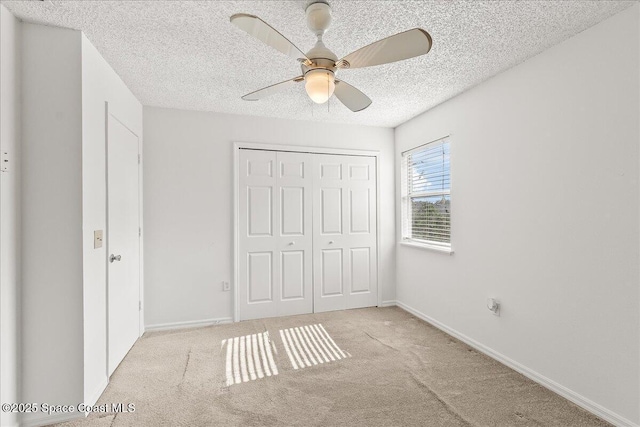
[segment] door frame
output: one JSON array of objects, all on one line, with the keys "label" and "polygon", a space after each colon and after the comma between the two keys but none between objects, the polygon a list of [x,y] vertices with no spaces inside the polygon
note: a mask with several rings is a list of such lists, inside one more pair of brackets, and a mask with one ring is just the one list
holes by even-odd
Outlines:
[{"label": "door frame", "polygon": [[109,187],[108,183],[109,171],[108,153],[109,147],[109,119],[116,120],[134,135],[138,138],[137,150],[138,154],[138,196],[139,258],[139,289],[138,296],[139,300],[138,333],[138,339],[144,334],[144,305],[143,301],[144,289],[144,255],[142,234],[143,224],[143,203],[142,142],[142,132],[136,132],[122,119],[123,115],[107,101],[105,101],[105,171],[105,229],[104,233],[105,241],[105,302],[106,306],[105,315],[106,363],[105,370],[107,377],[107,381],[109,381],[109,262],[108,258],[110,253],[109,230]]},{"label": "door frame", "polygon": [[239,254],[239,175],[240,167],[239,163],[240,149],[246,149],[303,153],[371,157],[375,157],[376,173],[376,266],[378,280],[377,287],[377,305],[382,306],[382,297],[380,267],[380,187],[380,152],[376,150],[362,150],[292,145],[248,142],[233,142],[233,190],[232,198],[233,214],[232,218],[233,224],[232,255],[232,290],[233,322],[239,322],[239,290],[238,286],[239,268],[238,258]]}]

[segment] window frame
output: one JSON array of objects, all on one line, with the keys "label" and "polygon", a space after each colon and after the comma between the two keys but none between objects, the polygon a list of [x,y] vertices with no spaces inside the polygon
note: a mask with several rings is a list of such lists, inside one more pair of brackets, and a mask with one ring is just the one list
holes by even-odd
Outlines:
[{"label": "window frame", "polygon": [[[400,164],[401,184],[400,194],[401,212],[401,238],[399,243],[406,246],[433,250],[450,254],[453,254],[452,239],[451,212],[452,201],[451,200],[451,168],[450,164],[451,160],[451,143],[450,136],[443,137],[401,152]],[[408,160],[409,156],[429,149],[429,146],[439,143],[444,144],[448,144],[449,152],[449,185],[447,190],[440,189],[431,191],[421,191],[413,193],[409,191],[408,164]],[[430,196],[449,196],[449,241],[445,242],[430,240],[417,239],[410,237],[410,226],[413,220],[412,213],[412,199]]]}]

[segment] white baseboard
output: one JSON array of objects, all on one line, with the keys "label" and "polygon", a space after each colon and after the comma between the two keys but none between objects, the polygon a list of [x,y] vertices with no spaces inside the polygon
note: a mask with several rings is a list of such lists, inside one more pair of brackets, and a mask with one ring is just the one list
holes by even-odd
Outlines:
[{"label": "white baseboard", "polygon": [[380,305],[377,307],[385,307],[396,306],[396,300],[385,300],[387,301],[382,301]]},{"label": "white baseboard", "polygon": [[86,399],[84,403],[91,406],[95,405],[99,398],[107,387],[109,380],[107,377],[105,377],[91,395],[88,400]]},{"label": "white baseboard", "polygon": [[[29,418],[31,414],[22,416],[22,420],[18,423],[6,425],[9,427],[37,427],[71,421],[78,419],[84,418],[89,414],[82,412],[76,412],[70,413],[63,413],[47,415],[39,412],[33,414],[33,417]],[[91,405],[95,405],[95,404],[108,385],[108,378],[105,378],[96,389],[91,398],[84,404]]]},{"label": "white baseboard", "polygon": [[23,419],[19,426],[23,427],[37,427],[46,426],[59,423],[71,421],[82,418],[86,418],[86,414],[82,412],[74,412],[72,413],[62,413],[49,415],[38,413],[39,416],[29,419]]},{"label": "white baseboard", "polygon": [[233,322],[232,318],[228,318],[206,319],[202,320],[178,322],[149,325],[145,325],[145,332],[158,331],[199,327],[209,326],[221,324],[231,323]]},{"label": "white baseboard", "polygon": [[590,412],[608,422],[620,427],[640,427],[640,425],[633,422],[590,400],[560,384],[540,374],[517,362],[447,326],[419,311],[400,301],[396,301],[396,305],[415,316],[463,342],[514,370]]}]

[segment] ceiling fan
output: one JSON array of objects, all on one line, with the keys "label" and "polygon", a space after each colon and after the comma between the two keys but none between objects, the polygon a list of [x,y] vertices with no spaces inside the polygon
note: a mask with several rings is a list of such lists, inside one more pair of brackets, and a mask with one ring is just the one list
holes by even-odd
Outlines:
[{"label": "ceiling fan", "polygon": [[323,44],[322,37],[332,21],[330,5],[324,2],[314,2],[306,8],[307,27],[318,37],[315,46],[305,54],[280,33],[257,16],[246,14],[234,14],[230,19],[233,24],[264,43],[301,62],[302,75],[258,90],[243,96],[242,100],[257,101],[304,81],[306,92],[313,102],[320,104],[327,102],[333,94],[347,107],[354,112],[364,110],[372,103],[371,99],[359,90],[335,76],[338,69],[359,68],[390,63],[426,54],[430,51],[432,44],[431,36],[423,29],[415,28],[380,40],[353,52],[340,59]]}]

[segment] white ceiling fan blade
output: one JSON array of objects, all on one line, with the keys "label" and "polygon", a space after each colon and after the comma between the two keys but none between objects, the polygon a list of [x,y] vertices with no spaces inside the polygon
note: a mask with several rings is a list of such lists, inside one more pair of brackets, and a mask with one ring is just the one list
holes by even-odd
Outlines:
[{"label": "white ceiling fan blade", "polygon": [[300,76],[295,78],[278,83],[258,90],[242,96],[242,100],[253,101],[257,101],[282,91],[294,85],[299,82],[304,81],[304,76]]},{"label": "white ceiling fan blade", "polygon": [[343,81],[336,79],[335,82],[335,86],[334,95],[348,108],[353,112],[357,112],[365,109],[372,103],[371,99],[359,90]]},{"label": "white ceiling fan blade", "polygon": [[431,36],[425,31],[419,28],[415,28],[386,38],[373,43],[347,55],[335,64],[340,68],[358,68],[385,64],[407,59],[426,54],[430,51],[432,44]]},{"label": "white ceiling fan blade", "polygon": [[308,59],[305,54],[286,38],[276,30],[259,18],[255,16],[247,14],[236,14],[230,17],[230,22],[239,28],[268,45],[285,54],[295,59]]}]

